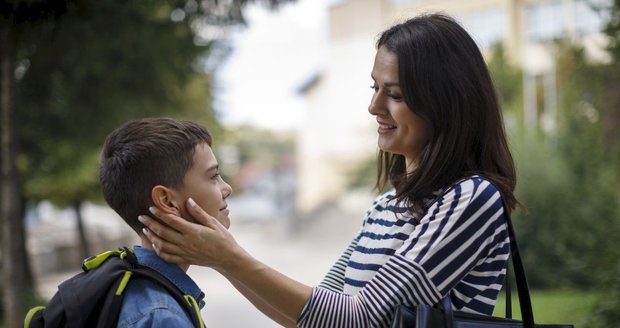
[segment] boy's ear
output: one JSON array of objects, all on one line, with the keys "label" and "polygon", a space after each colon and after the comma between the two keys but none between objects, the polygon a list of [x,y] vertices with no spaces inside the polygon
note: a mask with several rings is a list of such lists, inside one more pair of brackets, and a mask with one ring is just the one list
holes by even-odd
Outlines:
[{"label": "boy's ear", "polygon": [[162,211],[166,213],[170,213],[180,215],[180,209],[183,204],[178,202],[175,196],[175,192],[168,188],[161,185],[158,185],[152,188],[151,197],[155,207]]}]

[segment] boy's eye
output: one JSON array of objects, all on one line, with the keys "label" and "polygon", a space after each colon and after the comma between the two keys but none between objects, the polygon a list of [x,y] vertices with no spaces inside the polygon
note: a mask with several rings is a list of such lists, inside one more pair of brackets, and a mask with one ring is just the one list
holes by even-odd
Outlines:
[{"label": "boy's eye", "polygon": [[212,179],[216,179],[220,177],[219,171],[218,173],[215,173],[212,177]]}]

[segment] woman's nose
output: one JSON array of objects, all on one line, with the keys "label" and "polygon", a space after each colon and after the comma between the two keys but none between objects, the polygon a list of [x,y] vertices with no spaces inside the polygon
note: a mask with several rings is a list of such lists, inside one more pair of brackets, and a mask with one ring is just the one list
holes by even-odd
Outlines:
[{"label": "woman's nose", "polygon": [[382,109],[381,102],[381,98],[378,92],[375,92],[372,97],[370,101],[370,103],[368,107],[368,112],[373,115],[377,115],[381,113],[381,107]]}]

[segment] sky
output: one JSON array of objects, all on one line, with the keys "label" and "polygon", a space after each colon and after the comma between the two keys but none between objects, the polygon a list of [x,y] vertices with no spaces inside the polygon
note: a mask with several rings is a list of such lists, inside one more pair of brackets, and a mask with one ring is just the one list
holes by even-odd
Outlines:
[{"label": "sky", "polygon": [[298,127],[302,120],[304,108],[303,100],[296,94],[296,90],[315,73],[320,71],[325,55],[327,28],[327,17],[326,0],[299,0],[291,4],[283,5],[278,11],[270,11],[261,5],[251,5],[247,7],[245,13],[248,24],[247,28],[232,32],[231,37],[233,51],[216,72],[215,108],[219,115],[225,126],[247,124],[266,129],[281,131],[291,131]]}]

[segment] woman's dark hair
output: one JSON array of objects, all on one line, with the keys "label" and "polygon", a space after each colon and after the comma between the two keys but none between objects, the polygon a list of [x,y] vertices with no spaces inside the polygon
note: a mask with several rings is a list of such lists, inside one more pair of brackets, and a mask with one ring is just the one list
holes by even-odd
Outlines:
[{"label": "woman's dark hair", "polygon": [[182,188],[186,172],[193,166],[196,146],[204,142],[211,147],[212,137],[208,130],[199,124],[188,121],[180,121],[169,118],[143,118],[126,123],[109,134],[105,140],[100,159],[99,175],[101,188],[106,201],[139,235],[143,226],[138,220],[138,215],[148,214],[148,207],[153,205],[151,198],[151,189],[157,185],[162,185],[171,188]]},{"label": "woman's dark hair", "polygon": [[381,34],[377,43],[377,48],[384,47],[398,58],[399,81],[404,101],[413,112],[428,123],[430,140],[420,155],[418,167],[410,174],[406,174],[405,159],[402,155],[379,151],[377,188],[383,189],[389,181],[396,189],[396,197],[410,205],[413,212],[420,214],[426,213],[424,198],[462,178],[473,175],[480,175],[491,181],[499,190],[510,212],[518,203],[513,193],[516,183],[516,174],[512,157],[508,146],[501,113],[493,84],[483,57],[474,40],[454,19],[442,14],[425,14],[391,27]]}]

